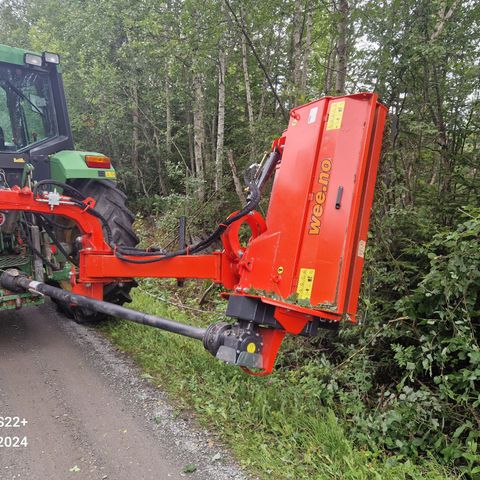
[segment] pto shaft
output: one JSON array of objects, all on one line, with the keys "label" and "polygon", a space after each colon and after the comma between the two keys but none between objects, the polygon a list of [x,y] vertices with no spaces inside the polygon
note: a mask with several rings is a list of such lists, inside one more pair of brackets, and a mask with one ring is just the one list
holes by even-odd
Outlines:
[{"label": "pto shaft", "polygon": [[187,325],[160,317],[147,314],[107,302],[94,299],[67,291],[29,278],[17,270],[9,269],[0,275],[0,286],[12,292],[30,291],[53,298],[59,302],[78,308],[83,308],[117,317],[202,341],[205,348],[220,360],[237,365],[252,368],[263,368],[261,336],[253,325],[247,322],[240,322],[233,325],[223,322],[219,322],[211,325],[207,328],[201,328]]},{"label": "pto shaft", "polygon": [[32,280],[25,276],[20,274],[17,270],[6,270],[0,277],[0,282],[1,286],[12,292],[30,290],[48,296],[60,302],[77,307],[82,307],[97,312],[103,313],[108,315],[123,318],[138,323],[147,325],[184,336],[200,340],[204,339],[207,329],[187,325],[160,317],[150,315],[107,302],[94,299],[73,293],[38,281]]}]

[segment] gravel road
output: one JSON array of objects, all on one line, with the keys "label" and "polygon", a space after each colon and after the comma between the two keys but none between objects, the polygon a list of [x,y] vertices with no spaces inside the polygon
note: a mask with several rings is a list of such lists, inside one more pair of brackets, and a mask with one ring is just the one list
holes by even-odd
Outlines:
[{"label": "gravel road", "polygon": [[[163,394],[145,379],[127,356],[115,350],[105,338],[92,328],[80,326],[62,317],[50,303],[38,308],[0,313],[0,480],[154,480],[189,478],[199,480],[243,480],[249,478],[230,459],[228,452],[219,445],[214,435],[198,427],[188,415],[178,416]],[[2,426],[2,417],[18,417],[29,422],[16,428]],[[10,442],[6,437],[27,438],[28,446],[6,447]]]}]

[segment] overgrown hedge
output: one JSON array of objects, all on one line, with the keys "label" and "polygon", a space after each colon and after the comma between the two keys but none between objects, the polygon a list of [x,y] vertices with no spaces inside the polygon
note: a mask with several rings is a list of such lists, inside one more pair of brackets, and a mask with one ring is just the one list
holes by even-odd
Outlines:
[{"label": "overgrown hedge", "polygon": [[[480,209],[458,211],[459,223],[455,229],[443,229],[424,242],[413,243],[422,233],[418,227],[409,239],[406,235],[405,212],[390,212],[398,234],[403,231],[402,238],[397,237],[393,252],[380,242],[373,246],[370,256],[364,294],[365,326],[342,329],[336,338],[327,336],[304,347],[303,356],[309,360],[298,366],[299,354],[293,342],[284,359],[284,367],[298,368],[298,381],[305,389],[305,396],[314,395],[322,404],[329,405],[351,423],[351,435],[359,442],[374,448],[380,446],[400,457],[433,456],[446,464],[454,465],[472,479],[480,476],[480,454],[478,447],[480,436],[480,353],[479,342],[480,320]],[[320,355],[313,352],[324,349]]]}]

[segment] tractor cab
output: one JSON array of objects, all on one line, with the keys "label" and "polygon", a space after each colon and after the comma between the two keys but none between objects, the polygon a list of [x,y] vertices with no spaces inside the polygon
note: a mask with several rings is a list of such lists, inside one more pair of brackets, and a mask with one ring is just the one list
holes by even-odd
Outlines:
[{"label": "tractor cab", "polygon": [[64,93],[59,67],[59,56],[51,53],[35,54],[19,49],[0,45],[0,168],[4,174],[1,180],[10,185],[21,185],[24,164],[31,163],[35,168],[35,179],[39,180],[51,177],[49,155],[64,150],[73,150],[73,141],[69,124]]}]

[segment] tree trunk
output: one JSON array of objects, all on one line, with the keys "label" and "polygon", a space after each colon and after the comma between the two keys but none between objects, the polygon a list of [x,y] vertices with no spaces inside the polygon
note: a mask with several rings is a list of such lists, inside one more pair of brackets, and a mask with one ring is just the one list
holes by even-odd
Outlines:
[{"label": "tree trunk", "polygon": [[247,45],[244,36],[242,37],[242,59],[246,96],[247,111],[248,119],[250,127],[252,127],[254,120],[253,107],[251,91],[251,87],[248,69]]},{"label": "tree trunk", "polygon": [[166,150],[169,157],[172,152],[172,125],[170,97],[170,80],[167,74],[165,81],[165,92],[166,114],[166,127],[165,134],[166,146]]},{"label": "tree trunk", "polygon": [[227,157],[232,173],[232,177],[234,182],[235,190],[241,204],[245,206],[246,200],[243,188],[238,173],[236,165],[234,161],[233,153],[230,148],[227,152]]},{"label": "tree trunk", "polygon": [[204,111],[204,103],[203,84],[201,74],[195,73],[193,78],[194,94],[194,103],[193,116],[194,130],[193,134],[194,138],[194,154],[196,177],[198,181],[198,186],[196,190],[198,201],[204,201],[205,195],[205,178],[203,158],[205,147]]},{"label": "tree trunk", "polygon": [[157,171],[159,182],[159,191],[161,195],[168,195],[168,188],[167,183],[165,177],[165,171],[164,164],[161,153],[160,142],[159,137],[156,130],[154,128],[153,133],[155,143],[157,155]]},{"label": "tree trunk", "polygon": [[333,74],[335,70],[336,62],[336,48],[333,39],[330,44],[330,49],[327,60],[325,75],[325,80],[324,91],[325,95],[329,95],[332,90],[333,86]]},{"label": "tree trunk", "polygon": [[226,61],[223,40],[220,44],[219,55],[218,84],[218,108],[216,153],[215,162],[215,191],[219,191],[222,187],[223,169],[224,143],[225,108],[225,83]]},{"label": "tree trunk", "polygon": [[193,120],[192,115],[189,109],[186,114],[187,131],[188,141],[189,152],[190,166],[190,171],[194,177],[196,169],[195,166],[194,146],[193,129]]},{"label": "tree trunk", "polygon": [[436,25],[434,32],[430,37],[430,41],[435,41],[443,32],[446,22],[451,18],[455,11],[455,10],[459,5],[461,3],[460,0],[454,0],[453,4],[452,4],[448,10],[447,9],[446,2],[442,2],[441,7],[440,18]]},{"label": "tree trunk", "polygon": [[303,21],[302,14],[302,0],[295,0],[295,7],[293,21],[293,57],[294,61],[293,70],[294,98],[294,103],[297,103],[300,94],[302,74],[302,44],[301,46]]},{"label": "tree trunk", "polygon": [[340,95],[345,93],[345,89],[347,66],[347,31],[348,27],[349,5],[347,0],[339,0],[339,7],[338,11],[340,16],[337,26],[337,35],[338,33],[336,50],[337,62],[337,72],[335,88],[336,94]]},{"label": "tree trunk", "polygon": [[135,84],[132,89],[133,100],[132,115],[132,159],[134,168],[137,172],[138,176],[136,177],[146,197],[149,197],[149,195],[145,185],[143,172],[140,166],[139,151],[139,119],[138,96],[138,90]]},{"label": "tree trunk", "polygon": [[[267,96],[269,88],[268,82],[264,77],[262,84],[261,95],[257,115],[257,121],[260,121],[262,119],[267,102]],[[267,51],[271,51],[275,42],[275,37],[273,33],[271,33],[270,38],[266,46]],[[271,70],[272,56],[268,56],[265,66],[267,70]]]},{"label": "tree trunk", "polygon": [[[246,39],[244,34],[241,38],[242,56],[242,62],[243,68],[246,98],[247,111],[249,127],[250,133],[252,137],[251,140],[253,139],[254,131],[254,115],[250,80],[248,68],[247,43]],[[252,162],[254,155],[254,146],[251,142],[251,151],[250,153]],[[242,18],[242,22],[245,26],[244,18],[244,14],[241,10]]]},{"label": "tree trunk", "polygon": [[[312,26],[313,19],[311,10],[307,10],[306,17],[305,45],[303,52],[303,65],[302,76],[300,86],[300,90],[303,95],[305,94],[307,85],[307,79],[309,58],[310,56],[312,44],[311,34]],[[306,8],[308,9],[308,2]]]}]

